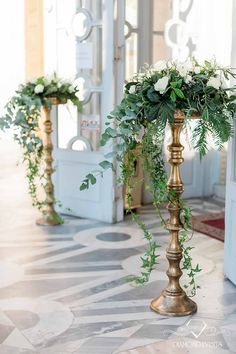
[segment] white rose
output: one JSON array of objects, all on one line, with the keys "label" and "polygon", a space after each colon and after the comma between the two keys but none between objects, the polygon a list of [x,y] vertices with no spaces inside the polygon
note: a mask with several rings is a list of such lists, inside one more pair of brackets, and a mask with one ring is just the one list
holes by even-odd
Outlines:
[{"label": "white rose", "polygon": [[201,68],[198,66],[194,68],[194,72],[195,74],[199,74],[201,72]]},{"label": "white rose", "polygon": [[136,85],[132,85],[131,87],[130,85],[129,92],[131,94],[135,93],[136,89]]},{"label": "white rose", "polygon": [[154,65],[154,69],[158,70],[156,71],[161,71],[166,69],[167,67],[167,62],[164,60],[161,60],[157,61]]},{"label": "white rose", "polygon": [[37,93],[42,93],[44,90],[44,86],[42,84],[38,84],[38,86],[37,84],[34,90],[34,91],[37,95]]},{"label": "white rose", "polygon": [[184,79],[185,83],[187,84],[191,82],[192,80],[192,76],[191,75],[187,75]]},{"label": "white rose", "polygon": [[188,72],[188,68],[183,65],[185,64],[178,64],[176,68],[180,75],[180,76],[184,77],[186,76]]},{"label": "white rose", "polygon": [[74,92],[74,87],[72,85],[68,87],[69,94],[70,93]]},{"label": "white rose", "polygon": [[168,76],[166,76],[164,77],[159,79],[154,86],[154,88],[156,91],[160,91],[161,94],[163,94],[166,89],[168,85],[169,80]]},{"label": "white rose", "polygon": [[221,84],[221,82],[220,77],[210,77],[207,83],[207,87],[208,86],[212,87],[218,90],[220,88]]}]

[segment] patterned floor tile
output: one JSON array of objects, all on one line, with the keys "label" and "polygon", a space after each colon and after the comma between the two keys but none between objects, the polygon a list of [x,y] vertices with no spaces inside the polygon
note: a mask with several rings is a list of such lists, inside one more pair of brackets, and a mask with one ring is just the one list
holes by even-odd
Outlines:
[{"label": "patterned floor tile", "polygon": [[[159,262],[149,284],[139,288],[127,282],[126,276],[132,273],[139,274],[139,258],[145,247],[143,236],[131,220],[130,214],[122,223],[113,226],[94,221],[70,217],[66,217],[64,225],[53,227],[38,227],[34,223],[39,214],[31,207],[24,178],[24,170],[20,167],[16,172],[15,159],[12,155],[7,162],[8,166],[4,176],[4,169],[0,171],[1,182],[0,194],[5,203],[0,203],[0,225],[2,232],[0,238],[1,273],[0,296],[0,354],[107,354],[118,353],[129,354],[156,353],[199,354],[199,349],[205,353],[223,354],[236,352],[236,314],[236,287],[224,278],[223,267],[223,243],[196,232],[188,244],[194,247],[194,258],[204,270],[198,278],[201,288],[195,299],[198,305],[198,313],[192,317],[180,318],[167,318],[150,311],[149,306],[150,301],[159,294],[166,285],[167,279],[166,275],[167,263],[165,256],[165,249],[169,241],[168,232],[162,230],[151,205],[143,206],[139,211],[153,233],[155,238],[161,245]],[[201,199],[195,198],[186,202],[193,207],[194,214],[224,210],[224,205],[211,199]],[[200,327],[195,320],[200,320],[206,324],[206,328]],[[163,209],[163,215],[167,218],[169,213]]]}]

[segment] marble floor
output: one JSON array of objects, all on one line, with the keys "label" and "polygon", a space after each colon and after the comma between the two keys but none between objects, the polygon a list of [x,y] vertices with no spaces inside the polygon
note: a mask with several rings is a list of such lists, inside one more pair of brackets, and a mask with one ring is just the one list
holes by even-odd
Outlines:
[{"label": "marble floor", "polygon": [[[110,225],[89,220],[67,217],[64,225],[50,228],[36,226],[37,211],[31,208],[24,179],[23,168],[14,166],[19,152],[10,144],[0,142],[2,167],[0,173],[0,264],[0,354],[65,354],[69,353],[82,354],[146,354],[165,353],[182,354],[191,353],[198,354],[202,351],[217,354],[236,353],[236,287],[223,277],[223,243],[196,232],[191,241],[191,246],[195,246],[194,259],[203,269],[197,278],[201,287],[195,299],[198,305],[198,312],[193,316],[174,318],[161,316],[149,310],[150,300],[157,296],[166,284],[166,263],[164,251],[168,241],[168,234],[162,231],[151,206],[142,206],[140,213],[157,240],[162,244],[158,265],[148,284],[140,288],[126,282],[126,275],[139,272],[140,257],[145,245],[142,234],[127,216],[124,223]],[[192,206],[195,215],[223,210],[223,205],[212,200],[191,199],[187,202]]]}]

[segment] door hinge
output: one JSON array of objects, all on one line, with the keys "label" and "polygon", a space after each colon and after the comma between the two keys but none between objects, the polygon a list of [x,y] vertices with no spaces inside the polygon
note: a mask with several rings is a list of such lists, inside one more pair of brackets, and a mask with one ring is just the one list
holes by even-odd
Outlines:
[{"label": "door hinge", "polygon": [[114,47],[114,61],[118,61],[123,59],[124,45],[119,46],[117,45],[115,46]]}]

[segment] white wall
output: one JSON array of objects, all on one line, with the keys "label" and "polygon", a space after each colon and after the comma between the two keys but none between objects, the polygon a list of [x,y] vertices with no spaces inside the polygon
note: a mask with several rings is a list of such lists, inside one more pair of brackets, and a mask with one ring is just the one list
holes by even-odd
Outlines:
[{"label": "white wall", "polygon": [[0,6],[0,42],[1,48],[0,53],[0,113],[2,114],[4,106],[20,83],[24,81],[24,0],[9,0],[5,1],[1,1]]}]

